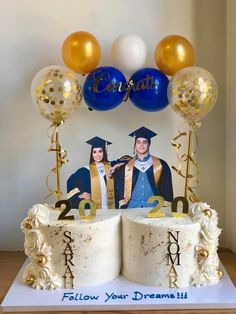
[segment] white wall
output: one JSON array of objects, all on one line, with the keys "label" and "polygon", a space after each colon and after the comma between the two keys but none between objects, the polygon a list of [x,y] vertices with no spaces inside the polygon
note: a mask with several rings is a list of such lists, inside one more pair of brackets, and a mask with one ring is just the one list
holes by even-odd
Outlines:
[{"label": "white wall", "polygon": [[226,197],[227,201],[226,206],[226,227],[227,245],[236,253],[236,230],[235,226],[236,218],[236,202],[235,198],[236,186],[236,171],[235,167],[236,163],[236,139],[235,141],[236,133],[236,83],[235,79],[236,67],[235,57],[236,53],[236,44],[235,40],[236,36],[236,23],[235,18],[236,6],[236,2],[232,0],[228,0],[227,3],[227,121],[227,165],[226,172],[227,176],[226,187]]},{"label": "white wall", "polygon": [[[10,0],[2,3],[0,18],[1,23],[0,32],[2,46],[0,58],[1,62],[1,103],[0,128],[2,152],[1,156],[0,227],[0,250],[23,250],[23,238],[19,226],[29,207],[38,202],[42,202],[47,192],[45,180],[50,168],[54,167],[54,155],[47,152],[49,142],[46,133],[50,123],[38,114],[31,101],[30,94],[30,83],[37,71],[46,66],[56,64],[62,64],[61,47],[65,38],[74,31],[85,30],[95,35],[102,46],[103,54],[101,65],[110,65],[108,53],[112,41],[121,34],[132,33],[141,36],[147,43],[149,51],[147,66],[154,66],[153,54],[156,43],[167,34],[180,34],[188,38],[196,47],[198,65],[205,67],[215,76],[220,88],[220,100],[215,109],[205,120],[199,134],[200,142],[199,153],[201,168],[202,187],[200,191],[204,201],[208,201],[219,211],[221,219],[220,223],[224,228],[224,196],[219,198],[219,191],[224,195],[225,190],[224,175],[225,149],[224,117],[225,113],[224,98],[224,63],[221,58],[225,51],[223,46],[217,47],[223,40],[218,20],[224,1],[205,0],[208,14],[202,21],[200,11],[204,8],[195,0],[150,0],[146,1],[136,0],[125,1],[95,0],[86,1],[82,0],[42,0],[38,2],[27,0]],[[175,152],[170,143],[172,138],[176,135],[181,120],[169,107],[158,114],[140,111],[128,102],[122,104],[118,109],[108,112],[89,112],[84,103],[61,128],[61,146],[67,149],[70,162],[62,168],[63,189],[64,193],[66,180],[74,170],[88,162],[89,147],[84,142],[95,135],[112,140],[114,144],[109,149],[110,160],[124,154],[132,154],[133,140],[126,135],[144,124],[160,134],[152,143],[152,153],[167,160],[171,166],[177,164]],[[183,182],[173,173],[175,193],[180,194],[183,189]],[[206,142],[206,134],[217,135],[217,144]],[[206,32],[210,29],[214,37],[208,42],[208,37],[199,35],[199,30]],[[213,15],[211,7],[213,1],[215,8]],[[212,186],[217,183],[217,190]],[[207,178],[214,179],[209,182]]]},{"label": "white wall", "polygon": [[197,60],[197,64],[207,69],[215,78],[217,82],[219,91],[218,100],[213,111],[202,120],[202,125],[199,131],[199,137],[198,160],[200,167],[199,183],[201,199],[206,200],[218,211],[220,220],[220,226],[223,230],[221,236],[221,246],[226,245],[225,240],[225,232],[226,228],[225,221],[226,214],[225,209],[225,194],[226,190],[225,185],[226,177],[225,173],[226,159],[226,68],[226,1],[218,0],[196,0],[194,9],[195,19],[195,44]]}]

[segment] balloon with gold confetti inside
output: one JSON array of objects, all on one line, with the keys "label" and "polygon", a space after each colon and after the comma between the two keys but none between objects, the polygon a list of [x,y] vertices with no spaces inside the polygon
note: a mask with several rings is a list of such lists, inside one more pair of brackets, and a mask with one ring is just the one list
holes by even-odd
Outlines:
[{"label": "balloon with gold confetti inside", "polygon": [[[199,171],[197,160],[195,159],[198,145],[198,139],[196,130],[201,124],[200,120],[208,114],[213,108],[216,102],[218,94],[217,84],[213,76],[205,69],[198,67],[187,67],[175,73],[168,86],[168,100],[174,111],[185,119],[188,126],[188,131],[184,132],[179,129],[178,135],[173,138],[172,144],[176,149],[179,162],[178,167],[172,166],[172,169],[176,171],[178,175],[185,179],[184,196],[192,202],[197,202],[199,199],[195,191],[198,186],[198,180],[197,176]],[[180,149],[182,145],[180,139],[184,139],[188,135],[188,147],[187,152],[181,152]]]},{"label": "balloon with gold confetti inside", "polygon": [[217,84],[213,76],[206,70],[202,68],[198,67],[187,67],[175,73],[170,82],[168,88],[168,96],[169,102],[175,112],[187,120],[191,122],[198,122],[210,112],[213,108],[217,100],[218,92]]},{"label": "balloon with gold confetti inside", "polygon": [[44,68],[37,73],[34,78],[31,85],[31,93],[33,101],[35,104],[41,115],[50,120],[52,123],[57,125],[68,118],[71,112],[72,112],[78,108],[81,102],[82,98],[81,88],[78,81],[77,75],[65,67],[61,66],[50,66],[45,68]]}]

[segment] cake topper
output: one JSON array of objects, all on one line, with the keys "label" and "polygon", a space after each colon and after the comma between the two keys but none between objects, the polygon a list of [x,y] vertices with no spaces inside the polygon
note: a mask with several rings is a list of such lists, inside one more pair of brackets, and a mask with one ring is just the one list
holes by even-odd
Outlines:
[{"label": "cake topper", "polygon": [[[56,166],[52,169],[47,177],[46,182],[49,192],[47,197],[54,195],[59,199],[62,197],[60,178],[60,167],[69,160],[66,159],[67,154],[66,150],[62,149],[59,140],[59,127],[65,120],[69,118],[70,114],[79,107],[82,99],[82,92],[75,74],[63,66],[50,66],[45,68],[44,68],[37,73],[34,78],[31,85],[31,91],[32,99],[37,108],[42,116],[53,122],[49,128],[52,132],[49,136],[51,144],[48,151],[54,151],[56,154]],[[56,179],[57,185],[56,189],[49,188],[49,177],[52,173],[56,174]]]},{"label": "cake topper", "polygon": [[[180,130],[182,126],[179,129],[178,135],[172,140],[172,145],[176,147],[179,163],[178,168],[172,166],[173,169],[181,176],[185,179],[185,183],[184,196],[193,202],[200,201],[194,189],[198,186],[193,186],[193,182],[198,183],[197,175],[198,173],[198,164],[195,158],[198,143],[196,130],[201,124],[200,120],[208,114],[213,108],[217,100],[218,91],[217,84],[213,76],[205,69],[198,67],[188,67],[176,72],[172,78],[168,87],[168,94],[169,102],[174,111],[185,119],[188,127],[188,131],[184,132]],[[188,135],[188,151],[184,153],[180,153],[181,144],[176,142],[176,141]],[[186,169],[184,174],[182,167],[182,163],[186,164]]]}]

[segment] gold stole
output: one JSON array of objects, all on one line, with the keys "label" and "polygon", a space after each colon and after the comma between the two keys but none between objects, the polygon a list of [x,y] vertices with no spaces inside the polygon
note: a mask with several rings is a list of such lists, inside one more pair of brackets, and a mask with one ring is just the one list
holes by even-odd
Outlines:
[{"label": "gold stole", "polygon": [[[91,163],[89,166],[90,170],[91,186],[91,200],[93,200],[97,206],[97,208],[101,208],[101,188],[99,174],[95,163]],[[107,188],[107,204],[108,208],[115,209],[114,190],[114,181],[113,177],[111,178],[107,175],[108,171],[110,168],[110,164],[107,162],[103,162],[105,170],[107,183],[106,182]]]},{"label": "gold stole", "polygon": [[[131,197],[132,191],[132,181],[133,177],[134,159],[132,159],[127,163],[125,167],[124,192],[124,198],[126,202],[127,203],[128,203]],[[153,162],[153,166],[154,178],[156,186],[157,187],[158,182],[159,182],[162,171],[162,169],[160,161],[157,157],[151,156]]]}]

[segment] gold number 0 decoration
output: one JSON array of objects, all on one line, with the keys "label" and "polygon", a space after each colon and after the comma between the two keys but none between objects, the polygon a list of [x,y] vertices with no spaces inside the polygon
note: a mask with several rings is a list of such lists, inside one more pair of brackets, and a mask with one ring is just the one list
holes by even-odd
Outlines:
[{"label": "gold number 0 decoration", "polygon": [[[80,200],[79,207],[79,215],[82,220],[91,220],[95,218],[96,216],[96,205],[94,201],[90,200],[82,200],[81,202]],[[85,211],[85,207],[88,203],[90,206],[90,214],[88,215],[86,215]]]},{"label": "gold number 0 decoration", "polygon": [[[180,196],[175,198],[174,199],[171,204],[172,217],[173,216],[179,218],[186,217],[188,213],[189,208],[189,204],[187,198]],[[182,213],[178,212],[177,213],[177,209],[179,201],[181,201],[183,206]]]}]

